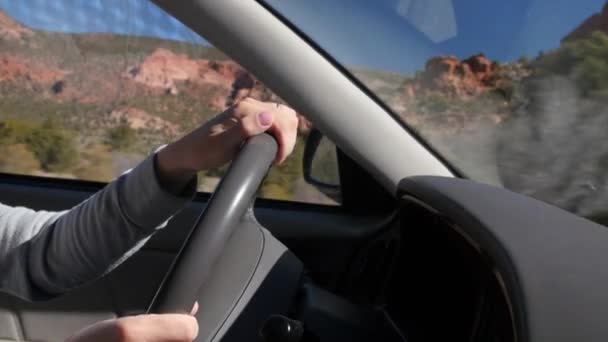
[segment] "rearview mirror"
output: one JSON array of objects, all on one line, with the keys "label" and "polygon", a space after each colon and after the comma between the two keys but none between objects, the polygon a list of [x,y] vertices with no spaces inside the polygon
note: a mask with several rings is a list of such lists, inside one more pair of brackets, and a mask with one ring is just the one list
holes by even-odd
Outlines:
[{"label": "rearview mirror", "polygon": [[303,161],[303,175],[306,182],[339,204],[341,197],[341,192],[338,165],[337,151],[335,145],[314,127],[309,133],[304,150]]}]

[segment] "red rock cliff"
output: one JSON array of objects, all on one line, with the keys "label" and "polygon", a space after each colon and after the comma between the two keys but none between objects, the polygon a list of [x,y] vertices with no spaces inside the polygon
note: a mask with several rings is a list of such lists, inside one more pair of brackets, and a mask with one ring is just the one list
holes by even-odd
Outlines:
[{"label": "red rock cliff", "polygon": [[406,96],[410,97],[414,95],[431,91],[437,91],[448,95],[466,98],[478,95],[488,90],[496,87],[497,80],[497,76],[500,66],[486,58],[483,54],[478,54],[461,61],[453,56],[447,56],[435,57],[427,61],[425,68],[415,79],[410,85],[406,86]]}]

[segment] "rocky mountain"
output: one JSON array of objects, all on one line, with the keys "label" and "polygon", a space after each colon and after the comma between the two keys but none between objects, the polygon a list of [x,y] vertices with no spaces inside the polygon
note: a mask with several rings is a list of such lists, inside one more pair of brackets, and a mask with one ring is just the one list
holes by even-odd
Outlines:
[{"label": "rocky mountain", "polygon": [[[266,100],[280,100],[239,65],[227,59],[213,48],[182,42],[176,42],[144,37],[131,37],[109,34],[72,34],[54,33],[32,30],[20,24],[0,11],[0,83],[5,90],[4,97],[21,96],[16,94],[27,93],[28,97],[41,102],[51,102],[58,106],[69,106],[80,105],[86,108],[89,116],[96,115],[95,126],[104,121],[110,126],[116,117],[117,112],[128,122],[141,122],[142,113],[146,113],[145,117],[159,117],[176,127],[186,128],[246,96],[251,96]],[[149,125],[133,125],[134,129],[160,126],[152,120]],[[135,113],[137,117],[127,121],[126,117]],[[65,122],[71,119],[62,118]]]},{"label": "rocky mountain", "polygon": [[490,61],[484,54],[478,54],[461,61],[454,56],[440,56],[432,58],[427,61],[424,69],[410,82],[404,85],[405,96],[410,98],[432,92],[439,92],[448,96],[453,96],[468,99],[488,91],[496,89],[501,80],[500,73],[501,66],[498,63]]},{"label": "rocky mountain", "polygon": [[63,79],[67,74],[67,72],[53,67],[45,66],[35,62],[15,56],[11,56],[9,53],[5,55],[0,55],[0,82],[5,82],[20,83],[24,86],[30,88],[40,86],[44,87],[49,86]]},{"label": "rocky mountain", "polygon": [[[157,147],[180,136],[248,95],[261,100],[283,102],[278,97],[241,66],[229,59],[215,48],[198,44],[147,37],[102,33],[80,34],[42,31],[28,28],[0,11],[0,171],[106,181],[132,166]],[[301,167],[302,139],[298,139],[295,157],[273,170],[262,189],[263,194],[275,198],[287,199],[310,196],[302,192]],[[201,180],[201,190],[211,191],[221,170],[210,170]],[[300,133],[310,129],[310,122],[300,115]]]},{"label": "rocky mountain", "polygon": [[33,35],[35,33],[33,31],[25,27],[14,20],[11,17],[0,11],[0,39],[6,40],[21,41],[25,38]]},{"label": "rocky mountain", "polygon": [[477,54],[461,60],[454,56],[437,56],[428,60],[424,68],[411,77],[384,77],[385,81],[390,81],[394,88],[390,92],[387,83],[369,82],[372,89],[388,103],[406,123],[422,132],[435,135],[439,132],[454,134],[475,130],[481,125],[496,125],[503,121],[517,104],[517,87],[523,80],[531,75],[532,71],[529,65],[520,62],[500,63],[492,61],[482,54]]},{"label": "rocky mountain", "polygon": [[[146,37],[130,37],[113,34],[74,34],[46,32],[27,28],[0,11],[0,170],[15,159],[28,160],[19,172],[51,172],[42,164],[36,166],[45,151],[33,155],[27,142],[45,133],[55,141],[75,145],[66,150],[80,153],[79,163],[52,166],[68,176],[107,180],[142,158],[150,149],[176,137],[246,96],[275,101],[281,100],[242,67],[212,47]],[[473,178],[504,186],[548,201],[575,212],[591,216],[603,215],[608,223],[608,211],[604,211],[608,193],[595,190],[608,188],[604,169],[591,167],[608,159],[608,153],[599,148],[587,148],[603,140],[608,94],[608,70],[603,63],[584,62],[586,57],[601,61],[608,55],[608,36],[591,32],[608,33],[608,5],[564,38],[565,44],[534,59],[499,63],[480,53],[463,59],[452,56],[437,56],[429,59],[420,71],[411,76],[376,70],[350,70],[404,120],[446,157]],[[294,180],[301,178],[300,158],[294,157],[283,167],[279,180],[280,198],[291,198]],[[134,142],[129,149],[108,152],[109,146],[128,146],[127,142]],[[310,123],[301,115],[300,127],[303,132],[310,128]],[[592,40],[583,44],[575,44],[591,36]],[[578,136],[572,140],[572,127]],[[107,139],[119,139],[111,145]],[[301,154],[301,140],[296,151]]]},{"label": "rocky mountain", "polygon": [[193,59],[184,54],[178,54],[163,48],[159,48],[146,57],[141,63],[128,68],[123,76],[137,84],[172,95],[177,95],[182,91],[191,91],[197,87],[207,88],[209,94],[209,87],[214,89],[210,91],[212,95],[209,104],[214,109],[222,110],[232,103],[249,96],[263,100],[281,101],[252,75],[236,63],[230,60]]},{"label": "rocky mountain", "polygon": [[587,37],[594,31],[599,31],[608,34],[608,3],[606,3],[600,12],[593,15],[586,20],[577,27],[570,33],[563,38],[562,41],[569,41]]},{"label": "rocky mountain", "polygon": [[139,64],[130,68],[126,71],[125,76],[131,79],[136,83],[152,88],[158,88],[169,94],[175,95],[179,92],[178,88],[178,84],[184,82],[190,82],[196,84],[200,84],[215,85],[222,88],[230,89],[235,81],[244,71],[239,65],[231,61],[213,61],[202,59],[192,59],[184,54],[176,54],[167,49],[159,48],[149,55]]}]

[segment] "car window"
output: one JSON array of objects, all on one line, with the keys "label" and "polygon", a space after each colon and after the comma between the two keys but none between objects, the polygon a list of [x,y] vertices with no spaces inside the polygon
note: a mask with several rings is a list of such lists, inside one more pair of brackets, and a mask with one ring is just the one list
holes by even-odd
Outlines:
[{"label": "car window", "polygon": [[605,0],[525,0],[503,1],[473,0],[380,0],[376,1],[350,0],[266,0],[268,4],[332,56],[391,108],[396,118],[406,124],[465,176],[526,194],[603,223],[608,224],[608,58],[608,6]]},{"label": "car window", "polygon": [[[246,96],[268,101],[283,102],[251,74],[183,25],[146,0],[111,0],[107,1],[61,0],[49,2],[30,0],[0,0],[0,172],[107,182],[132,167],[160,146],[177,138]],[[312,125],[300,115],[299,137],[294,153],[284,164],[273,167],[260,192],[262,197],[275,199],[326,204],[338,204],[306,183],[302,176],[302,157],[305,139]],[[212,192],[226,168],[200,172],[200,191]],[[336,159],[324,158],[325,168],[337,170]]]}]

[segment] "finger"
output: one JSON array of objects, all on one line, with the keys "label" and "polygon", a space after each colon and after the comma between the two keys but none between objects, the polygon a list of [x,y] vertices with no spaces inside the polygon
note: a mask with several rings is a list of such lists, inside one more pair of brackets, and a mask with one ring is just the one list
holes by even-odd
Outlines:
[{"label": "finger", "polygon": [[[234,116],[240,119],[241,123],[240,135],[238,131],[233,131],[233,137],[240,142],[253,136],[263,132],[268,131],[274,135],[277,140],[279,147],[277,154],[275,158],[275,163],[281,164],[294,149],[296,140],[298,121],[294,110],[286,106],[273,103],[264,103],[248,98],[239,103],[239,106],[233,109]],[[267,127],[268,121],[260,120],[260,115],[272,115],[271,125]]]},{"label": "finger", "polygon": [[276,138],[279,144],[279,149],[274,163],[280,164],[291,154],[295,146],[297,135],[297,119],[291,112],[283,111],[280,117],[277,118],[270,130]]},{"label": "finger", "polygon": [[197,313],[199,309],[199,306],[198,301],[195,301],[195,302],[191,310],[190,315],[195,316]]},{"label": "finger", "polygon": [[275,164],[281,164],[285,160],[287,155],[288,155],[287,142],[288,139],[282,128],[282,125],[276,124],[269,130],[276,139],[278,143],[278,149],[277,154],[274,161]]},{"label": "finger", "polygon": [[232,151],[227,151],[230,156],[234,156],[238,151],[244,141],[251,137],[264,132],[270,128],[274,119],[271,113],[263,111],[257,114],[250,114],[242,118],[239,123],[226,131],[225,141],[224,142],[225,146],[230,147]]},{"label": "finger", "polygon": [[262,133],[268,130],[273,125],[274,119],[274,114],[270,111],[262,111],[255,114],[246,115],[242,118],[240,122],[241,134],[241,139],[246,139]]},{"label": "finger", "polygon": [[116,321],[119,334],[122,341],[135,341],[158,342],[174,341],[179,342],[191,342],[198,336],[198,324],[196,319],[192,315],[178,314],[161,314],[159,315],[143,315],[125,318]]},{"label": "finger", "polygon": [[274,108],[274,107],[262,102],[249,97],[240,101],[229,108],[225,111],[231,115],[240,119],[251,114],[253,112],[257,112]]},{"label": "finger", "polygon": [[108,320],[99,322],[95,324],[84,328],[70,336],[65,342],[94,342],[115,341],[119,341],[120,335],[116,326],[116,319],[111,319],[113,320]]}]

